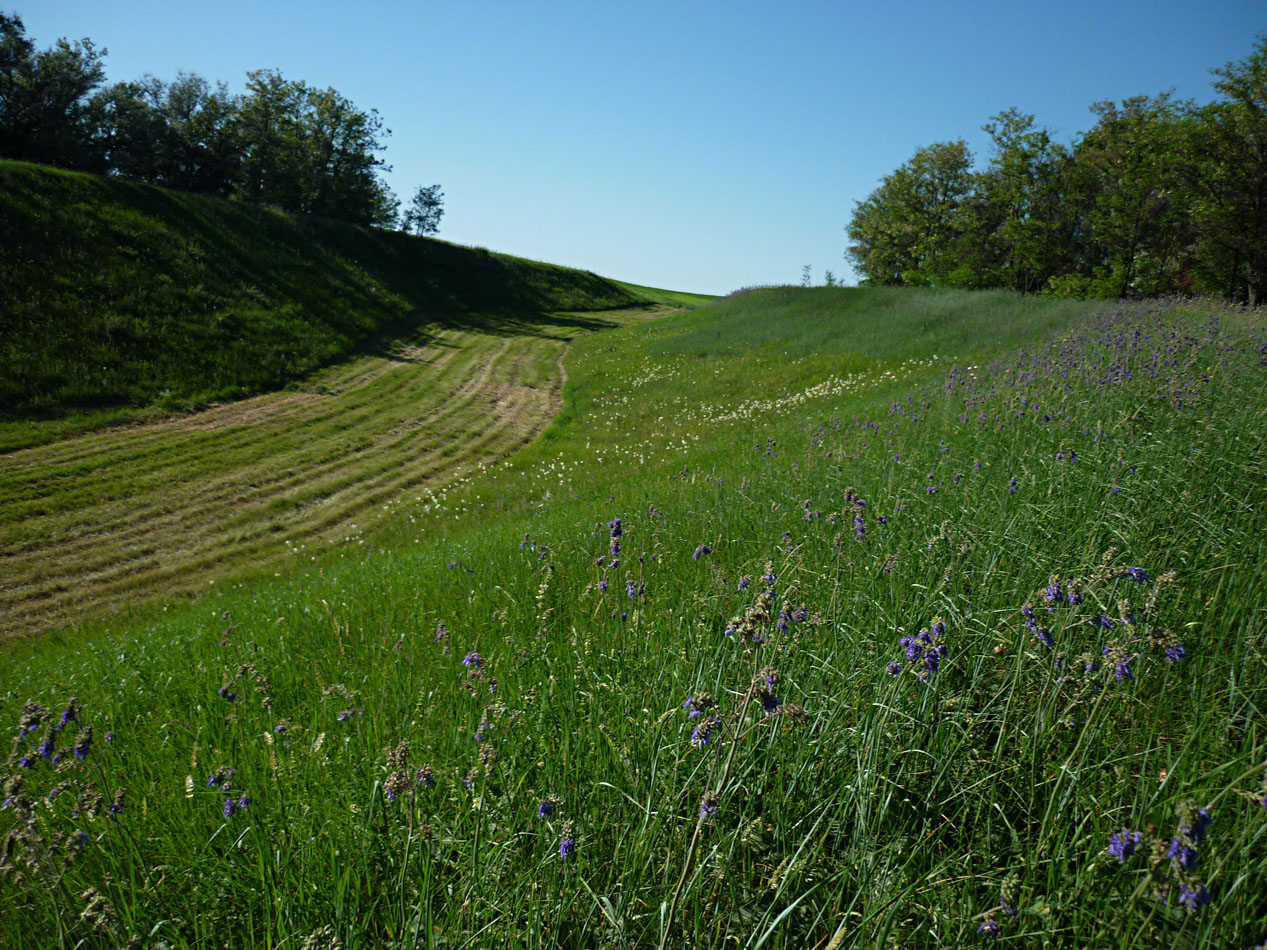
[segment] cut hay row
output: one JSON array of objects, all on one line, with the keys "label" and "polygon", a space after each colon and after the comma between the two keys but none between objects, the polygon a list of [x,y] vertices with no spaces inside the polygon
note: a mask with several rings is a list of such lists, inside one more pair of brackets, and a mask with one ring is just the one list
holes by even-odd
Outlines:
[{"label": "cut hay row", "polygon": [[433,491],[518,449],[542,431],[561,405],[560,359],[569,340],[559,328],[542,325],[513,336],[452,328],[425,328],[410,345],[358,358],[317,375],[296,392],[276,393],[148,425],[112,429],[0,457],[0,637],[16,637],[158,597],[194,593],[245,565],[258,568],[294,554],[312,541],[328,545],[355,540],[406,492]]}]

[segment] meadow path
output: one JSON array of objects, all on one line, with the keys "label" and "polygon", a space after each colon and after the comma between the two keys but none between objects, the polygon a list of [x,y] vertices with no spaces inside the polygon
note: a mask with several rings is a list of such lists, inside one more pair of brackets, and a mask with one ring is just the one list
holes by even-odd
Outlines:
[{"label": "meadow path", "polygon": [[656,310],[480,318],[421,323],[400,341],[383,341],[292,388],[144,425],[113,428],[0,455],[0,640],[20,637],[156,599],[195,594],[219,579],[356,539],[401,503],[411,503],[508,456],[542,433],[562,406],[563,358],[573,335],[658,315]]}]

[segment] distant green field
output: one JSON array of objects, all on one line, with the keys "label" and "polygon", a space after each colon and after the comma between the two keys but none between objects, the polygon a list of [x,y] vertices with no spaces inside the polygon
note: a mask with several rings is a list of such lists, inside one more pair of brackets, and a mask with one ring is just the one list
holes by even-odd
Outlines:
[{"label": "distant green field", "polygon": [[1267,750],[1266,558],[1267,328],[1263,314],[1172,302],[1097,308],[994,294],[775,288],[724,298],[690,312],[574,336],[561,411],[541,437],[495,466],[395,505],[376,530],[296,554],[275,578],[217,583],[197,600],[74,627],[7,648],[0,697],[15,742],[5,770],[0,945],[263,947],[922,947],[1002,944],[1041,947],[1250,947],[1267,937]]},{"label": "distant green field", "polygon": [[[0,451],[108,424],[153,416],[153,409],[182,409],[282,388],[322,368],[439,317],[461,323],[463,314],[498,315],[508,326],[544,313],[609,309],[643,303],[648,299],[592,274],[406,235],[132,183],[0,160],[0,328],[0,357],[7,369],[0,381]],[[44,427],[31,427],[32,419],[47,419]]]}]

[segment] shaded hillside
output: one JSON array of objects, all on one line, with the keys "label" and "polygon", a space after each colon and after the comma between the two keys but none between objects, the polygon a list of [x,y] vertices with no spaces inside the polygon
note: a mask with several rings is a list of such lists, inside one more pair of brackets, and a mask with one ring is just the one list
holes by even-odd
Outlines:
[{"label": "shaded hillside", "polygon": [[347,355],[369,339],[443,313],[446,323],[462,323],[462,314],[495,314],[504,319],[556,311],[609,309],[640,302],[636,293],[592,274],[421,238],[121,181],[9,161],[0,163],[0,322],[0,356],[8,370],[0,380],[0,420],[65,417],[69,413],[152,406],[179,408],[279,388]]}]

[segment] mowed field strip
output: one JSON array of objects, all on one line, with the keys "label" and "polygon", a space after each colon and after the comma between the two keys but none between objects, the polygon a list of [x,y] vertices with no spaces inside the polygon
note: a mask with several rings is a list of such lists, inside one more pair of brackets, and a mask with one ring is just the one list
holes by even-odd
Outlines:
[{"label": "mowed field strip", "polygon": [[359,535],[409,492],[440,488],[516,451],[542,433],[562,405],[563,358],[573,335],[662,315],[667,308],[586,313],[423,321],[396,342],[383,343],[290,389],[144,425],[110,429],[0,456],[0,640],[27,635],[158,598],[195,593],[222,576],[276,562],[302,545]]}]

